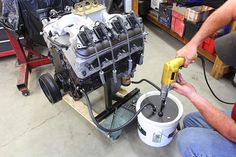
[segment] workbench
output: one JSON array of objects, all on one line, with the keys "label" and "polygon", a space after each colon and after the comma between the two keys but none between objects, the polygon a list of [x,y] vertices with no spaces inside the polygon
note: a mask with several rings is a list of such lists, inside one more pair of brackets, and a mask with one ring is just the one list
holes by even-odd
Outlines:
[{"label": "workbench", "polygon": [[[211,71],[211,75],[216,79],[220,79],[225,74],[229,72],[229,66],[224,64],[217,55],[208,53],[207,51],[199,47],[198,49],[198,53],[203,56],[211,62],[213,63],[213,66]],[[154,24],[158,27],[172,36],[180,41],[184,44],[188,43],[188,41],[186,38],[182,37],[181,37],[176,33],[172,31],[171,30],[171,29],[161,24],[158,20],[156,16],[149,13],[145,18]],[[138,0],[133,0],[133,9],[136,14],[137,16],[138,14]]]}]

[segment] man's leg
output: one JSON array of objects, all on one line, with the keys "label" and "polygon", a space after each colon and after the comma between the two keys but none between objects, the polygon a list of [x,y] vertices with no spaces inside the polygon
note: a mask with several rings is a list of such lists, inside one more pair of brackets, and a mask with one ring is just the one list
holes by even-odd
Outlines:
[{"label": "man's leg", "polygon": [[[194,112],[192,113],[191,113],[185,116],[183,122],[183,124],[184,128],[193,127],[198,127],[202,128],[213,129],[205,120],[202,115],[198,112]],[[230,116],[231,113],[229,112],[225,112],[226,115]]]},{"label": "man's leg", "polygon": [[196,127],[189,127],[184,129],[178,133],[177,141],[177,145],[180,152],[183,157],[235,157],[236,153],[236,143],[234,143],[228,140],[218,133],[218,132],[211,129]]},{"label": "man's leg", "polygon": [[[186,128],[179,132],[177,139],[177,144],[180,151],[183,157],[228,157],[235,156],[236,150],[236,144],[231,142],[226,139],[216,131],[209,125],[207,123],[203,117],[199,112],[194,112],[189,114],[183,119],[184,128]],[[229,115],[230,115],[230,112],[224,114]]]}]

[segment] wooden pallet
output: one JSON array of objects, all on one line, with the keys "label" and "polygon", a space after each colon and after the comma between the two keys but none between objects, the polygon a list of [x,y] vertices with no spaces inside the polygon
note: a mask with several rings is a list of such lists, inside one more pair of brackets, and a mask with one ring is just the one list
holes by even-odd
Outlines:
[{"label": "wooden pallet", "polygon": [[218,79],[222,77],[224,75],[228,73],[229,73],[229,66],[225,65],[220,59],[217,55],[213,66],[213,67],[211,71],[211,75],[215,78]]},{"label": "wooden pallet", "polygon": [[[92,120],[88,112],[88,108],[87,107],[83,102],[79,100],[80,101],[75,101],[71,96],[67,94],[67,95],[64,96],[63,99],[66,103],[70,106],[82,116],[89,122],[93,125],[95,126],[95,125],[92,121]],[[94,110],[93,112],[94,116],[97,116],[98,115]]]},{"label": "wooden pallet", "polygon": [[[83,102],[79,100],[80,101],[76,101],[68,94],[63,97],[63,100],[76,111],[90,123],[94,126],[96,127],[91,118],[88,112],[88,107]],[[122,88],[115,94],[120,97],[124,97],[128,94],[127,90],[126,90]],[[99,114],[94,111],[93,112],[93,113],[95,117]]]}]

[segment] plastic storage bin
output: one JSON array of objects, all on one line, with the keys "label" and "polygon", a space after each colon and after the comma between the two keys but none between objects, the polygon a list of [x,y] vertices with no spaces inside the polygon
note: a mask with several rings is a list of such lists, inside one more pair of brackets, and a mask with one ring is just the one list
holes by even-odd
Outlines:
[{"label": "plastic storage bin", "polygon": [[171,9],[183,15],[185,15],[187,11],[187,7],[182,6],[177,4],[178,3],[173,3],[173,8]]},{"label": "plastic storage bin", "polygon": [[214,10],[214,8],[203,5],[204,6],[197,6],[189,8],[187,8],[187,11],[185,15],[185,18],[189,21],[194,22],[192,23],[202,22],[207,19],[207,18]]},{"label": "plastic storage bin", "polygon": [[193,23],[190,21],[185,20],[184,22],[185,26],[184,37],[189,40],[191,40],[193,36],[197,33],[200,28],[202,24],[203,23],[196,23],[198,24]]},{"label": "plastic storage bin", "polygon": [[172,10],[172,16],[171,29],[172,31],[177,33],[180,37],[182,37],[184,33],[184,25],[185,27],[184,22],[184,15],[183,15],[179,13],[174,10]]},{"label": "plastic storage bin", "polygon": [[204,0],[176,0],[172,1],[175,2],[179,3],[183,5],[192,5],[190,6],[195,5],[202,5],[204,2]]},{"label": "plastic storage bin", "polygon": [[204,0],[204,5],[205,5],[215,8],[215,9],[218,8],[226,2],[226,0]]},{"label": "plastic storage bin", "polygon": [[214,45],[215,39],[211,37],[208,37],[208,38],[204,40],[202,44],[199,46],[201,47],[208,52],[208,53],[213,54],[215,53],[215,49]]},{"label": "plastic storage bin", "polygon": [[172,4],[166,3],[160,3],[159,11],[158,20],[160,23],[170,28],[171,28],[172,12]]},{"label": "plastic storage bin", "polygon": [[159,7],[160,3],[167,2],[167,0],[151,0],[151,8],[155,10],[159,11]]}]

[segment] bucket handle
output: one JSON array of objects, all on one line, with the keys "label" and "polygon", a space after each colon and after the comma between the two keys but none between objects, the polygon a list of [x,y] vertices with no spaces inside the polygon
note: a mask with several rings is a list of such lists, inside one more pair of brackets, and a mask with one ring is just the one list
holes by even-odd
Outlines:
[{"label": "bucket handle", "polygon": [[168,135],[168,136],[160,132],[159,132],[161,135],[167,137],[165,138],[170,138],[174,137],[177,133],[179,131],[176,131],[176,128],[173,132]]},{"label": "bucket handle", "polygon": [[173,132],[168,135],[168,138],[171,138],[175,136],[177,132],[176,131],[175,129]]}]

